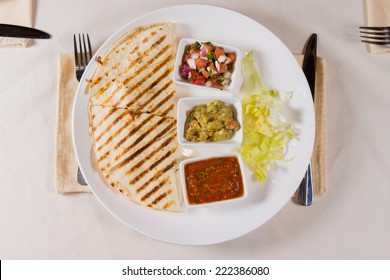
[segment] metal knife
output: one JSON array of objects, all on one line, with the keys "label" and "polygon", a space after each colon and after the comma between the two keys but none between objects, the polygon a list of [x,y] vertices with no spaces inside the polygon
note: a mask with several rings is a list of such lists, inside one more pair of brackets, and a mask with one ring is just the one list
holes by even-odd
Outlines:
[{"label": "metal knife", "polygon": [[[304,57],[303,61],[302,68],[308,82],[314,102],[315,92],[316,69],[317,47],[317,34],[313,33],[309,38],[304,53]],[[305,206],[308,206],[312,204],[314,198],[313,185],[313,180],[312,173],[311,162],[310,162],[304,177],[299,187],[298,192],[298,203]]]},{"label": "metal knife", "polygon": [[21,38],[42,39],[47,39],[51,38],[51,35],[43,31],[36,29],[28,27],[16,25],[4,24],[0,24],[0,37],[8,37]]}]

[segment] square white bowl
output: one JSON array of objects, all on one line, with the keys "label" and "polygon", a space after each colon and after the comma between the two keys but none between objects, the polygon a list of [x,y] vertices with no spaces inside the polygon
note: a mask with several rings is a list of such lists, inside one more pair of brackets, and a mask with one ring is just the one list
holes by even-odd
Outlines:
[{"label": "square white bowl", "polygon": [[[217,155],[197,157],[191,158],[181,161],[180,166],[180,176],[183,194],[184,201],[186,208],[191,208],[204,207],[222,204],[232,204],[237,202],[237,201],[245,199],[247,195],[246,177],[244,173],[244,165],[242,157],[239,153],[233,152],[227,153]],[[190,204],[188,198],[187,193],[187,189],[185,177],[185,168],[186,164],[190,163],[209,159],[214,158],[219,158],[222,157],[237,157],[241,173],[243,188],[243,195],[239,197],[230,199],[207,203],[199,204]]]},{"label": "square white bowl", "polygon": [[192,83],[182,78],[179,72],[180,66],[182,62],[182,58],[184,53],[185,47],[192,44],[196,42],[208,42],[208,40],[200,40],[189,38],[182,38],[179,43],[178,49],[176,55],[173,78],[174,82],[181,85],[193,87],[197,88],[208,89],[217,92],[227,93],[231,93],[235,85],[237,75],[237,71],[239,71],[239,63],[240,59],[239,55],[239,51],[237,48],[223,44],[211,41],[214,46],[219,46],[223,48],[227,52],[234,52],[236,55],[236,59],[234,63],[234,66],[231,78],[231,82],[228,87],[223,89],[219,88],[204,86],[192,84]]},{"label": "square white bowl", "polygon": [[[242,107],[240,99],[232,97],[188,97],[184,98],[180,98],[178,102],[177,111],[177,121],[178,141],[181,146],[201,147],[224,146],[240,146],[242,142],[243,136],[243,126]],[[187,112],[197,105],[205,104],[214,100],[219,100],[223,102],[228,106],[232,106],[234,108],[236,119],[241,126],[239,130],[235,132],[234,136],[230,139],[222,141],[214,142],[195,142],[189,141],[184,138],[184,130],[187,116]]]}]

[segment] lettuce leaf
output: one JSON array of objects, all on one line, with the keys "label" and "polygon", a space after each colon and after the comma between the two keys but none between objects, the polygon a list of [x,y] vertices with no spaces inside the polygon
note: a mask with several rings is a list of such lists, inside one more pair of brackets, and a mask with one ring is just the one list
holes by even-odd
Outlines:
[{"label": "lettuce leaf", "polygon": [[243,111],[243,129],[244,137],[242,146],[237,150],[242,154],[244,161],[254,172],[259,181],[264,181],[267,177],[268,170],[274,165],[275,161],[286,161],[285,156],[288,143],[291,139],[295,137],[294,127],[288,123],[285,115],[287,103],[291,96],[289,93],[284,93],[274,90],[267,90],[264,85],[261,78],[260,72],[253,57],[253,50],[242,59],[242,69],[243,83],[241,88],[241,92]]}]

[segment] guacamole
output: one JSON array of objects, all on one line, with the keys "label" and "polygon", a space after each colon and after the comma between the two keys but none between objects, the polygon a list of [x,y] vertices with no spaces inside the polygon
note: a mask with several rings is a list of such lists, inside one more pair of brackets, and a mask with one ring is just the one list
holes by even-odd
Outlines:
[{"label": "guacamole", "polygon": [[227,140],[233,137],[234,133],[240,129],[240,125],[236,118],[232,107],[228,106],[223,102],[219,100],[215,100],[205,104],[198,105],[187,112],[184,133],[184,138],[189,141],[196,142],[213,142]]}]

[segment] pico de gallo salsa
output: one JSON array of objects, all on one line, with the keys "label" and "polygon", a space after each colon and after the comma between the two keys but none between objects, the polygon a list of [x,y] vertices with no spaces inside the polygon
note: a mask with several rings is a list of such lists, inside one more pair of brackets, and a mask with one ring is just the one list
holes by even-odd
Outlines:
[{"label": "pico de gallo salsa", "polygon": [[182,63],[179,69],[180,75],[182,78],[196,85],[212,87],[223,89],[229,87],[232,79],[232,75],[236,58],[236,52],[227,52],[222,46],[215,46],[210,42],[200,42],[196,41],[195,43],[186,46],[182,58]]}]

